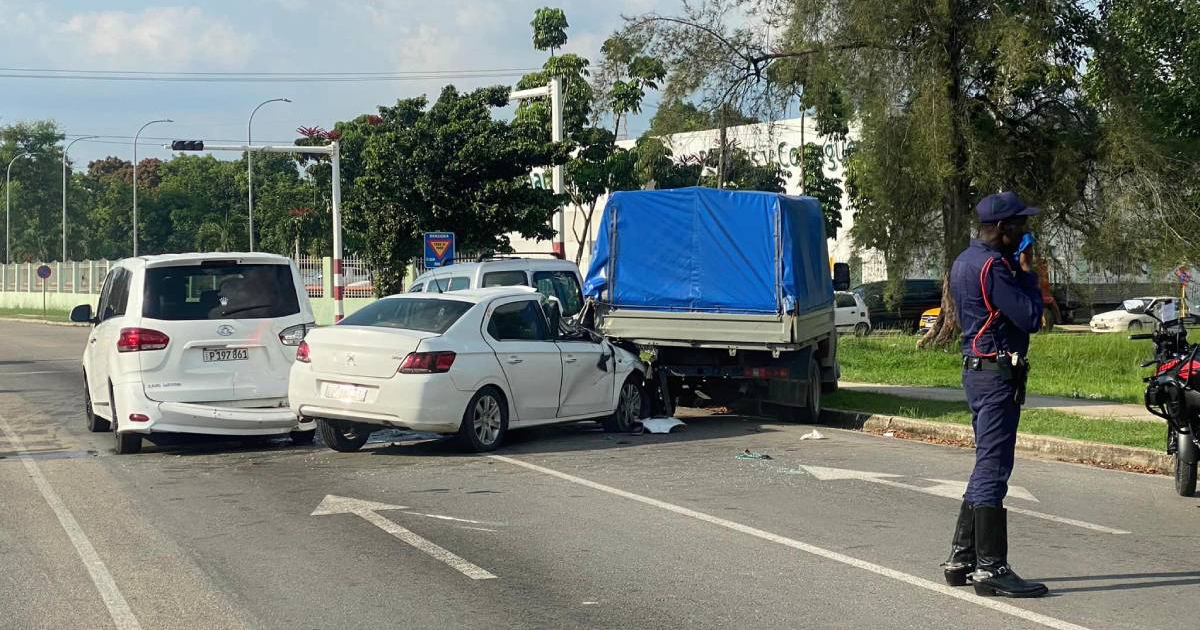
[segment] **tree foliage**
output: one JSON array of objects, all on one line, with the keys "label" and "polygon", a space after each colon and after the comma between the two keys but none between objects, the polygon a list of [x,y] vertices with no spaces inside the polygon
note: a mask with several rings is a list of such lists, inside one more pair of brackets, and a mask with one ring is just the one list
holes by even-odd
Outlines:
[{"label": "tree foliage", "polygon": [[432,105],[423,97],[399,100],[394,106],[378,108],[382,122],[367,138],[363,154],[363,173],[354,183],[354,193],[347,203],[362,219],[365,255],[380,274],[375,283],[377,292],[400,291],[405,267],[419,251],[423,231],[450,230],[456,233],[459,248],[466,251],[510,249],[507,233],[515,232],[527,238],[546,239],[553,236],[549,221],[561,201],[550,191],[533,187],[528,174],[533,168],[567,161],[566,147],[549,142],[539,125],[519,119],[513,123],[494,119],[491,112],[508,104],[508,88],[486,88],[463,94],[448,85]]}]

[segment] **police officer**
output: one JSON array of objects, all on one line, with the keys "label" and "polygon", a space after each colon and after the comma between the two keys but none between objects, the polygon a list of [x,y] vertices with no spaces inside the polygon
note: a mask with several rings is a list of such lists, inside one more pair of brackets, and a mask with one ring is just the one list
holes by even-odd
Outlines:
[{"label": "police officer", "polygon": [[1009,567],[1006,513],[1003,503],[1014,462],[1014,449],[1028,366],[1026,359],[1031,334],[1040,328],[1043,306],[1038,277],[1033,271],[1032,249],[1017,251],[1027,231],[1026,221],[1040,210],[1025,205],[1015,193],[1006,192],[985,197],[976,207],[979,223],[977,236],[955,261],[950,275],[950,288],[963,334],[963,384],[971,411],[976,447],[976,460],[955,527],[950,558],[942,565],[947,583],[957,587],[972,582],[977,594],[1016,597],[1041,597],[1049,591],[1044,585],[1023,580]]}]

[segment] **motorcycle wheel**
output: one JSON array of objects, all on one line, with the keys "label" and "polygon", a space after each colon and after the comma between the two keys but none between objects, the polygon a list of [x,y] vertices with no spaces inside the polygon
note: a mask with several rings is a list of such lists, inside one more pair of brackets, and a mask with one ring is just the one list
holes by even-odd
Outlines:
[{"label": "motorcycle wheel", "polygon": [[1195,493],[1197,482],[1197,463],[1185,463],[1177,454],[1175,457],[1175,485],[1178,495],[1186,497],[1192,497]]}]

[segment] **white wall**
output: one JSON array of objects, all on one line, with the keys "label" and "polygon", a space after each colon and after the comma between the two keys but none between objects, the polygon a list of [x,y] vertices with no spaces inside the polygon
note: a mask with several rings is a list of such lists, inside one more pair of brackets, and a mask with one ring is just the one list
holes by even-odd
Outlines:
[{"label": "white wall", "polygon": [[[727,137],[749,153],[756,163],[776,162],[785,170],[786,194],[801,195],[800,147],[807,144],[820,146],[825,156],[824,166],[825,176],[839,180],[844,190],[846,149],[859,138],[858,129],[852,129],[846,142],[818,135],[812,118],[806,117],[728,128]],[[605,199],[601,199],[594,214],[590,232],[580,244],[574,236],[576,230],[582,231],[585,215],[581,209],[571,206],[565,210],[566,238],[567,259],[574,260],[578,251],[582,248],[581,266],[586,267]],[[668,136],[663,140],[676,158],[691,155],[702,155],[718,146],[719,130],[707,130]],[[844,193],[842,203],[842,226],[835,239],[830,239],[828,244],[831,257],[835,262],[848,262],[855,250],[847,233],[854,222],[848,198]],[[881,256],[876,252],[863,252],[859,256],[864,259],[863,281],[886,279]],[[535,242],[511,235],[515,251],[550,251],[549,242]],[[535,185],[549,186],[549,173],[536,172],[532,175]],[[628,149],[634,145],[634,140],[626,140],[619,143]]]}]

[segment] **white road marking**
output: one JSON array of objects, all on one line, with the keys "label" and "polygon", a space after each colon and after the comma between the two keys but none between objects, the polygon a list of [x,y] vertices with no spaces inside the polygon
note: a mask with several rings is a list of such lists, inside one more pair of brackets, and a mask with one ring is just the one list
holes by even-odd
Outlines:
[{"label": "white road marking", "polygon": [[64,370],[45,370],[43,371],[35,371],[13,372],[0,372],[0,376],[24,376],[35,375],[58,374],[70,373],[70,371]]},{"label": "white road marking", "polygon": [[488,455],[493,459],[538,472],[596,490],[625,498],[771,542],[779,544],[830,560],[895,580],[1056,630],[1089,630],[1082,626],[995,600],[974,595],[969,592],[908,574],[840,553],[701,512],[598,483],[545,467],[504,456]]},{"label": "white road marking", "polygon": [[421,516],[441,520],[468,523],[480,525],[493,524],[484,522],[442,515],[423,513],[411,511],[406,511],[405,514]]},{"label": "white road marking", "polygon": [[399,525],[377,513],[378,510],[404,510],[406,506],[398,506],[332,495],[327,495],[322,502],[310,515],[315,516],[348,513],[357,515],[386,532],[419,550],[444,563],[474,580],[497,579],[495,575]]},{"label": "white road marking", "polygon": [[[902,475],[803,465],[801,467],[819,480],[859,480],[953,499],[960,500],[966,488],[966,482],[929,479],[939,485],[928,487],[921,487],[893,480]],[[1008,511],[1063,524],[1069,525],[1109,534],[1119,535],[1130,534],[1130,531],[1108,527],[1080,520],[1057,516],[1024,508],[1007,506]],[[1027,489],[1019,486],[1010,486],[1009,493],[1015,498],[1038,501]]]},{"label": "white road marking", "polygon": [[115,582],[111,574],[77,521],[41,472],[35,460],[24,452],[19,438],[4,417],[0,415],[0,425],[39,491],[58,519],[77,552],[107,608],[117,630],[140,630],[141,627]]}]

